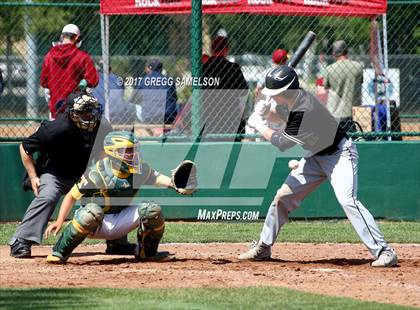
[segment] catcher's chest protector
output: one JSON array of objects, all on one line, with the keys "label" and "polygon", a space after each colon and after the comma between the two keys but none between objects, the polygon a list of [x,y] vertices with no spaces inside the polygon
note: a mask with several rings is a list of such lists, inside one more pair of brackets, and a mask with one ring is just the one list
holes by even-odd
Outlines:
[{"label": "catcher's chest protector", "polygon": [[106,213],[114,213],[118,212],[123,208],[127,207],[129,201],[125,200],[126,204],[119,206],[115,201],[110,203],[111,198],[126,198],[129,200],[136,196],[139,188],[147,182],[153,170],[148,165],[144,165],[144,167],[139,174],[123,173],[119,173],[117,170],[113,169],[112,163],[108,158],[104,158],[91,167],[87,176],[88,180],[83,184],[79,185],[84,194],[83,203],[93,202],[103,206]]}]

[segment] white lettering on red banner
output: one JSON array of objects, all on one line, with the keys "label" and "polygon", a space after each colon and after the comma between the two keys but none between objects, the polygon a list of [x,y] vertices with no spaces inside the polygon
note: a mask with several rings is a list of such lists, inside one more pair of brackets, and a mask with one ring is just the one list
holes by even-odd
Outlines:
[{"label": "white lettering on red banner", "polygon": [[273,4],[273,1],[271,0],[248,0],[248,4],[251,5],[269,5]]},{"label": "white lettering on red banner", "polygon": [[238,0],[202,0],[202,4],[205,5],[210,5],[208,6],[215,5],[219,5],[234,4],[238,3]]},{"label": "white lettering on red banner", "polygon": [[160,7],[160,2],[157,0],[135,0],[135,6],[138,7],[144,8],[153,7]]},{"label": "white lettering on red banner", "polygon": [[304,5],[321,6],[327,6],[329,5],[329,1],[327,0],[304,0]]}]

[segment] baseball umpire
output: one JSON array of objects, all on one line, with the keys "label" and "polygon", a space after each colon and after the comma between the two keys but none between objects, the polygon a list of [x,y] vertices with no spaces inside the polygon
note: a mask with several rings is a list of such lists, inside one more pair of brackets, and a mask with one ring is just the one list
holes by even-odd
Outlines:
[{"label": "baseball umpire", "polygon": [[164,232],[165,225],[160,206],[152,202],[148,202],[135,205],[132,200],[142,185],[152,185],[173,188],[180,194],[191,194],[197,186],[195,165],[190,161],[184,161],[174,170],[171,178],[156,171],[141,159],[138,141],[132,132],[118,131],[107,134],[104,143],[105,157],[94,164],[71,189],[64,199],[57,220],[46,229],[46,238],[52,233],[56,234],[61,228],[67,216],[77,200],[81,200],[82,207],[77,210],[72,220],[64,229],[59,239],[53,248],[52,254],[47,257],[47,263],[64,264],[74,250],[86,237],[98,239],[114,240],[126,235],[132,230],[137,229],[138,246],[135,255],[138,260],[145,260],[162,261],[168,258],[168,252],[157,252],[158,246]]},{"label": "baseball umpire", "polygon": [[[397,265],[398,261],[396,253],[386,242],[373,217],[358,199],[357,194],[357,176],[358,155],[356,147],[329,112],[320,104],[314,96],[300,88],[297,74],[291,67],[281,66],[270,71],[266,77],[266,86],[262,91],[268,98],[270,97],[277,103],[279,114],[283,113],[281,118],[287,121],[285,129],[278,131],[268,128],[266,119],[267,111],[254,112],[248,120],[248,125],[256,129],[268,140],[282,151],[298,145],[309,152],[308,156],[304,156],[300,161],[298,167],[290,172],[285,181],[276,194],[267,214],[259,242],[252,245],[249,251],[240,255],[239,260],[263,260],[271,257],[271,247],[274,243],[282,226],[288,221],[288,214],[299,206],[302,200],[326,180],[330,180],[336,196],[345,213],[362,241],[376,259],[371,265],[375,267],[388,267]],[[270,104],[268,99],[267,108]]]},{"label": "baseball umpire", "polygon": [[[31,257],[31,245],[41,243],[43,233],[52,214],[61,196],[66,194],[74,183],[78,180],[85,170],[92,154],[101,154],[103,149],[99,144],[100,150],[94,149],[95,136],[100,142],[111,129],[110,125],[105,121],[101,121],[101,113],[97,99],[84,93],[71,95],[68,101],[69,109],[53,121],[45,121],[34,134],[24,140],[20,146],[20,153],[23,163],[28,175],[26,181],[28,189],[32,189],[35,195],[15,233],[9,243],[11,247],[10,255],[16,258],[26,258]],[[35,152],[40,154],[35,164],[34,157]]]}]

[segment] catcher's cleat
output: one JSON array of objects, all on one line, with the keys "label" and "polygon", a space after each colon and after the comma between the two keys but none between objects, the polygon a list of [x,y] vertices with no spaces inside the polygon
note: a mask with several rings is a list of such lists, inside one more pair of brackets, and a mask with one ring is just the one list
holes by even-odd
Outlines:
[{"label": "catcher's cleat", "polygon": [[398,263],[398,259],[396,253],[391,249],[387,249],[382,252],[378,258],[378,259],[373,262],[372,262],[371,266],[374,267],[389,267],[396,266]]},{"label": "catcher's cleat", "polygon": [[16,239],[14,243],[11,245],[10,256],[14,257],[15,258],[30,258],[31,256],[31,244],[33,243],[24,239]]},{"label": "catcher's cleat", "polygon": [[248,260],[257,261],[266,260],[270,259],[271,255],[271,247],[262,243],[263,242],[258,242],[254,241],[251,245],[250,249],[246,252],[240,255],[239,255],[238,259],[241,260]]},{"label": "catcher's cleat", "polygon": [[135,256],[138,261],[145,262],[166,262],[171,260],[170,253],[167,251],[163,251],[159,252],[155,252],[157,253],[151,256],[147,256],[144,258],[139,257],[141,256]]},{"label": "catcher's cleat", "polygon": [[65,264],[66,262],[64,260],[57,256],[55,256],[51,254],[49,254],[46,259],[47,263],[54,264]]},{"label": "catcher's cleat", "polygon": [[135,255],[136,253],[137,244],[127,243],[116,243],[108,241],[107,242],[107,247],[105,251],[106,254],[111,255]]}]

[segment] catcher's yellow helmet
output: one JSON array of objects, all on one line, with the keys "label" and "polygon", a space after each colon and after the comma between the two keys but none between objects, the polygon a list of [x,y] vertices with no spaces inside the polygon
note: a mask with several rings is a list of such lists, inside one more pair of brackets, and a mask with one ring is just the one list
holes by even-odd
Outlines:
[{"label": "catcher's yellow helmet", "polygon": [[104,148],[105,152],[118,167],[120,172],[140,173],[141,164],[138,139],[135,137],[134,133],[126,131],[115,131],[107,134],[104,141]]}]

